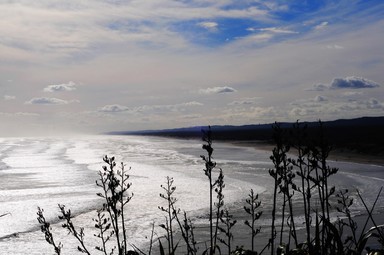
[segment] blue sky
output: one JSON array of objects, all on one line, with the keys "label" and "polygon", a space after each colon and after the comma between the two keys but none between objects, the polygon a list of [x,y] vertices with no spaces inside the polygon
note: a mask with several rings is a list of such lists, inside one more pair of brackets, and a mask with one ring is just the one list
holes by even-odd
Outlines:
[{"label": "blue sky", "polygon": [[227,124],[236,125],[285,121],[349,118],[365,116],[382,116],[384,109],[384,57],[382,43],[384,39],[384,1],[357,1],[351,0],[327,1],[195,0],[157,0],[105,1],[17,0],[0,2],[0,118],[2,135],[40,135],[72,132],[93,133],[116,130],[156,129],[200,125]]}]

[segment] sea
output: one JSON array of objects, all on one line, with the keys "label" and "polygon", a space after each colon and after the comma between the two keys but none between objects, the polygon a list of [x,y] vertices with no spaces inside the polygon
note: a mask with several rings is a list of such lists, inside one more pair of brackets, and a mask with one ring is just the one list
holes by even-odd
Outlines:
[{"label": "sea", "polygon": [[[105,164],[103,160],[104,155],[114,156],[118,164],[123,163],[132,183],[129,193],[134,194],[125,211],[129,244],[148,253],[152,233],[154,239],[164,236],[164,231],[158,226],[165,223],[165,214],[158,208],[167,204],[159,195],[165,191],[160,186],[166,184],[167,177],[173,178],[173,184],[176,188],[174,195],[177,199],[176,206],[187,213],[194,224],[203,230],[208,223],[209,193],[209,182],[204,173],[204,162],[200,156],[207,154],[202,148],[203,142],[197,139],[177,139],[161,137],[139,136],[118,136],[99,135],[95,136],[0,138],[0,216],[0,254],[54,254],[53,248],[46,242],[37,220],[37,208],[42,208],[47,221],[51,222],[52,230],[55,240],[63,244],[62,254],[77,254],[77,241],[61,227],[62,223],[58,218],[59,212],[58,203],[71,210],[76,226],[84,228],[84,238],[92,251],[98,240],[93,236],[97,233],[93,221],[97,216],[96,210],[102,207],[103,200],[95,194],[101,191],[96,184],[99,172]],[[271,221],[269,212],[272,206],[273,181],[268,172],[273,166],[270,158],[271,152],[254,146],[237,145],[229,142],[213,142],[213,159],[217,164],[213,174],[217,176],[219,169],[223,170],[225,183],[224,196],[225,206],[234,217],[239,216],[238,225],[244,225],[242,221],[246,217],[243,207],[251,189],[258,194],[263,214],[257,224],[265,231],[269,230]],[[339,168],[339,172],[331,178],[331,183],[337,189],[349,189],[355,202],[351,208],[354,215],[365,214],[364,204],[358,199],[356,190],[360,191],[367,206],[373,204],[380,189],[384,184],[384,166],[361,164],[351,162],[329,161],[330,166]],[[382,195],[376,204],[375,213],[382,214],[384,210],[384,201]],[[300,209],[301,205],[298,198],[295,206]]]}]

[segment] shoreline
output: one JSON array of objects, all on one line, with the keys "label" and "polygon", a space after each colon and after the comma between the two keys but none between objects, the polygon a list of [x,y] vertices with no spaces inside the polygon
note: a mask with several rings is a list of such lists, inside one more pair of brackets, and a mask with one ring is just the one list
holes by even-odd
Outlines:
[{"label": "shoreline", "polygon": [[[344,149],[332,149],[327,160],[337,162],[347,162],[357,164],[363,164],[380,166],[384,166],[384,157],[373,155],[369,155],[346,150]],[[242,146],[272,153],[273,148],[275,147],[274,144],[251,140],[249,141],[225,141],[236,146]],[[358,228],[356,233],[359,237],[362,234],[363,228],[366,223],[368,217],[369,217],[367,212],[363,211],[362,213],[354,216],[353,219],[356,223]],[[268,233],[268,229],[264,229],[256,238],[256,250],[259,251],[264,247],[270,237],[270,233]],[[250,238],[247,233],[241,231],[236,233],[238,239],[234,242],[238,245],[244,245],[245,248],[248,248],[249,242],[245,241]],[[375,222],[378,226],[384,224],[384,213],[382,210],[375,208],[375,211],[372,216]],[[380,248],[380,244],[372,236],[368,241],[365,247]],[[365,234],[374,224],[370,218],[368,224],[364,231]],[[302,237],[305,235],[304,229],[298,230],[298,235]],[[296,153],[292,149],[289,153]],[[351,230],[346,229],[346,233]]]},{"label": "shoreline", "polygon": [[[370,155],[346,150],[348,149],[337,148],[330,151],[329,160],[334,161],[351,162],[359,164],[364,164],[373,165],[384,166],[384,156],[378,155]],[[273,144],[257,141],[251,140],[246,141],[225,141],[237,146],[241,146],[253,148],[259,150],[267,151],[272,152],[274,146]]]}]

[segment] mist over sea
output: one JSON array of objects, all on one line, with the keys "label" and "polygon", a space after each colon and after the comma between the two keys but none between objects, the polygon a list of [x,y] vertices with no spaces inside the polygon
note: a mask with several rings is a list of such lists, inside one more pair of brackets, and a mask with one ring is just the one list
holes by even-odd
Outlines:
[{"label": "mist over sea", "polygon": [[[85,238],[91,247],[95,245],[94,232],[92,218],[96,217],[95,210],[101,207],[103,201],[95,195],[99,191],[95,184],[98,177],[98,172],[105,163],[102,161],[103,155],[116,156],[116,161],[125,163],[131,177],[133,197],[127,208],[128,234],[130,243],[145,248],[150,237],[152,222],[157,226],[164,222],[164,215],[157,207],[165,204],[159,196],[162,191],[160,185],[164,184],[167,176],[173,177],[176,188],[175,195],[178,199],[177,206],[188,213],[197,225],[202,225],[207,221],[209,184],[203,170],[205,165],[199,156],[206,153],[201,148],[202,142],[198,140],[188,140],[153,137],[129,136],[88,136],[88,137],[10,138],[0,138],[0,214],[10,213],[0,219],[0,254],[53,254],[53,248],[46,243],[36,219],[37,206],[43,207],[47,219],[54,222],[53,231],[59,241],[64,243],[63,254],[73,254],[77,246],[75,241],[61,226],[57,219],[58,211],[57,204],[65,204],[76,217],[74,221],[77,225],[85,228]],[[242,218],[243,203],[251,188],[258,193],[264,210],[263,216],[258,223],[267,229],[270,220],[268,212],[271,207],[271,201],[273,180],[267,172],[272,166],[270,159],[271,152],[222,142],[214,142],[214,159],[217,163],[217,170],[222,167],[225,177],[224,200],[230,211]],[[340,169],[338,173],[330,179],[335,188],[359,189],[369,205],[373,203],[379,190],[384,184],[384,167],[346,162],[330,162],[331,165]],[[364,212],[363,204],[357,201],[353,206],[353,213],[357,215]],[[376,211],[380,213],[384,212],[384,200],[380,197]],[[164,232],[156,226],[155,233],[160,237]],[[296,201],[297,210],[300,211],[300,202]]]}]

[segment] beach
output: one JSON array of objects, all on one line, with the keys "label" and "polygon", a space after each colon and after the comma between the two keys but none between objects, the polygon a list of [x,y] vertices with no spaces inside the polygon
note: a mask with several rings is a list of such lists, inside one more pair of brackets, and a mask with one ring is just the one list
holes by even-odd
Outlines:
[{"label": "beach", "polygon": [[[64,244],[63,254],[73,254],[77,247],[76,240],[67,235],[67,231],[61,228],[61,222],[57,220],[58,211],[57,203],[64,204],[73,211],[75,221],[78,226],[84,227],[88,244],[91,248],[99,241],[93,238],[94,228],[93,219],[102,202],[95,194],[99,191],[95,184],[98,172],[104,164],[102,158],[105,154],[116,157],[118,162],[124,162],[129,170],[132,185],[131,192],[136,194],[127,206],[127,221],[129,242],[148,252],[152,224],[155,224],[155,238],[163,236],[165,232],[157,226],[165,222],[165,215],[157,207],[167,205],[159,196],[167,176],[174,178],[175,196],[178,200],[176,205],[181,211],[185,211],[196,227],[196,236],[202,250],[207,246],[209,193],[207,178],[204,174],[204,163],[200,157],[206,152],[201,148],[203,141],[154,137],[116,136],[94,136],[92,137],[60,138],[43,138],[3,139],[1,144],[0,197],[1,213],[10,213],[0,219],[2,226],[0,230],[0,249],[7,254],[52,254],[52,248],[45,241],[36,219],[37,206],[43,207],[48,221],[51,221],[55,237]],[[256,247],[259,252],[265,245],[270,236],[273,181],[268,172],[273,166],[269,158],[271,154],[271,147],[252,144],[213,141],[214,152],[213,157],[217,165],[213,173],[217,176],[219,169],[223,170],[225,183],[224,194],[225,207],[237,222],[233,229],[234,239],[233,247],[243,245],[245,249],[250,249],[250,229],[243,224],[249,217],[244,210],[245,200],[252,188],[258,195],[261,205],[262,216],[255,224],[262,229],[256,238]],[[341,169],[332,179],[332,184],[339,188],[360,189],[368,205],[372,205],[380,188],[384,185],[382,166],[378,165],[356,163],[339,159],[329,162],[333,166]],[[353,214],[364,222],[364,206],[358,202],[353,207]],[[382,197],[377,204],[375,212],[378,223],[381,218],[379,214],[384,212],[384,203]],[[300,221],[300,199],[296,199],[295,206]],[[159,254],[156,247],[152,254]]]}]

